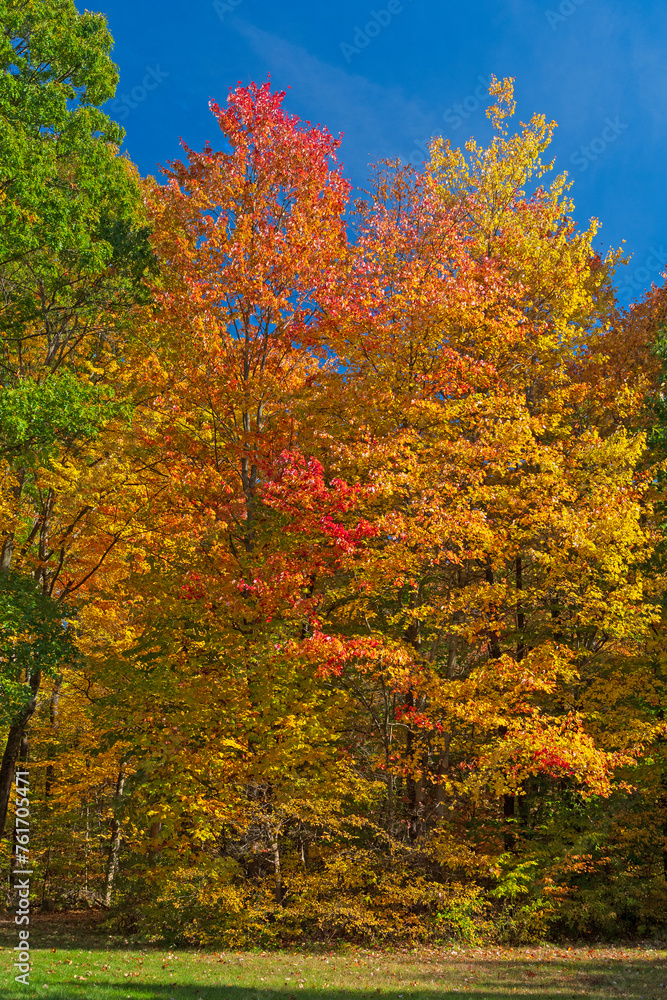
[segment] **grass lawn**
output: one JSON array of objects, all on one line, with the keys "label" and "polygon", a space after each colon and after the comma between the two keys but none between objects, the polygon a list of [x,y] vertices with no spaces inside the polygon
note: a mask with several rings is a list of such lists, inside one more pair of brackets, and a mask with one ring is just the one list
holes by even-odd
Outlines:
[{"label": "grass lawn", "polygon": [[13,950],[18,938],[10,918],[0,922],[0,997],[5,1000],[43,996],[55,1000],[243,1000],[350,1000],[375,994],[395,1000],[439,1000],[509,1000],[588,997],[618,997],[636,1000],[667,1000],[667,944],[646,943],[636,946],[541,946],[516,949],[447,947],[392,951],[349,948],[334,952],[212,952],[159,950],[104,933],[88,915],[40,916],[31,924],[31,944],[36,945],[29,986],[14,983]]}]

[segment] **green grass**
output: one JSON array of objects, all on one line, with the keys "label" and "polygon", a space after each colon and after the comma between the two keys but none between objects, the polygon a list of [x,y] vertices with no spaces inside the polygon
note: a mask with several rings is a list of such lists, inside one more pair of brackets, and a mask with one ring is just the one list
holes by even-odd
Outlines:
[{"label": "green grass", "polygon": [[377,994],[390,1000],[437,1000],[568,1000],[581,997],[618,997],[630,1000],[667,1000],[667,946],[578,946],[573,948],[549,946],[516,949],[447,947],[395,952],[349,948],[334,952],[209,952],[157,950],[103,933],[84,920],[41,917],[31,929],[31,941],[36,945],[29,987],[14,982],[12,949],[17,940],[14,927],[6,921],[0,925],[0,997],[4,1000],[45,996],[53,1000],[234,1000],[352,1000]]}]

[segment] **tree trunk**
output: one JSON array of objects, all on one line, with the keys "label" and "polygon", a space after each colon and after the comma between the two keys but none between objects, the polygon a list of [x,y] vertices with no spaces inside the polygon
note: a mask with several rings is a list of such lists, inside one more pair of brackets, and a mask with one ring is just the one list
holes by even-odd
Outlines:
[{"label": "tree trunk", "polygon": [[422,831],[422,824],[424,807],[425,789],[426,785],[424,772],[427,765],[423,764],[424,769],[417,778],[412,780],[412,814],[410,824],[410,837],[413,842],[418,840]]},{"label": "tree trunk", "polygon": [[111,823],[111,836],[107,866],[105,896],[104,902],[106,907],[110,907],[114,882],[118,869],[119,856],[121,841],[121,825],[117,813],[119,809],[123,793],[125,781],[125,774],[124,765],[120,765],[116,788],[114,809],[115,813]]},{"label": "tree trunk", "polygon": [[[52,856],[52,849],[53,831],[50,820],[53,808],[50,800],[55,778],[55,768],[51,762],[46,766],[45,783],[45,806],[49,821],[48,847],[45,862],[42,889],[42,898],[41,903],[43,911],[47,911],[51,904],[47,894]],[[49,713],[52,730],[57,731],[58,725],[58,716],[60,692],[64,676],[60,675],[55,681],[50,700]],[[53,757],[53,748],[49,752],[49,756]]]},{"label": "tree trunk", "polygon": [[[525,636],[525,614],[521,602],[521,592],[523,588],[523,573],[522,558],[520,554],[515,561],[515,579],[517,595],[517,608],[516,612],[517,628],[517,639],[516,656],[517,662],[521,662],[526,653]],[[511,794],[505,794],[503,801],[503,811],[505,823],[503,837],[505,849],[512,852],[516,851],[516,843],[517,839],[512,819],[519,820],[521,816],[518,797]]]},{"label": "tree trunk", "polygon": [[307,872],[308,864],[308,843],[307,836],[305,833],[303,825],[300,825],[299,829],[297,843],[298,841],[298,848],[304,871]]},{"label": "tree trunk", "polygon": [[[14,551],[15,537],[15,532],[11,529],[4,537],[0,554],[0,572],[9,572],[11,565]],[[19,500],[20,501],[26,474],[24,469],[18,470],[18,484],[9,491],[18,505]]]},{"label": "tree trunk", "polygon": [[[447,733],[444,737],[444,747],[442,752],[439,757],[437,773],[439,780],[447,773],[449,767],[449,763],[451,739],[451,734]],[[443,819],[445,811],[446,791],[443,783],[440,780],[436,786],[435,795],[435,812],[438,819]]]},{"label": "tree trunk", "polygon": [[662,828],[663,836],[664,837],[662,850],[663,872],[666,882],[667,880],[667,772],[663,771],[661,778],[661,784],[663,789],[662,802],[661,801],[664,811],[664,820]]},{"label": "tree trunk", "polygon": [[[500,637],[497,632],[489,631],[489,651],[492,658],[499,659],[502,655],[500,643]],[[485,568],[485,576],[486,582],[493,586],[495,583],[495,577],[490,562]],[[490,605],[490,610],[494,610],[494,606]]]},{"label": "tree trunk", "polygon": [[385,772],[386,776],[387,793],[387,832],[391,835],[393,831],[395,807],[394,776],[388,769],[390,765],[388,762],[387,769]]},{"label": "tree trunk", "polygon": [[41,678],[41,672],[36,670],[30,679],[31,697],[26,707],[18,718],[10,727],[0,769],[0,839],[4,834],[8,809],[14,777],[15,765],[20,753],[27,725],[35,710]]},{"label": "tree trunk", "polygon": [[505,794],[503,798],[504,831],[503,835],[504,845],[506,851],[514,852],[516,845],[516,838],[511,820],[515,817],[515,795]]},{"label": "tree trunk", "polygon": [[275,899],[278,904],[282,906],[283,898],[283,889],[281,873],[281,866],[279,846],[278,832],[273,830],[269,827],[270,848],[273,856],[274,868],[274,885]]},{"label": "tree trunk", "polygon": [[[407,779],[409,810],[407,833],[410,840],[415,841],[418,836],[418,818],[421,802],[421,782],[410,774]],[[415,767],[416,761],[415,733],[408,727],[406,734],[406,751],[405,756],[412,771]],[[415,707],[414,693],[411,688],[407,693],[405,702],[406,708],[410,709]]]},{"label": "tree trunk", "polygon": [[[63,676],[61,674],[55,681],[50,700],[49,710],[51,726],[54,731],[58,729],[58,714],[60,693],[63,680]],[[53,764],[49,763],[46,768],[45,785],[45,798],[48,802],[55,779],[55,770]]]},{"label": "tree trunk", "polygon": [[14,537],[13,533],[6,536],[3,542],[2,549],[0,555],[0,571],[5,572],[9,571],[11,564],[13,554],[14,542]]},{"label": "tree trunk", "polygon": [[162,822],[156,821],[151,824],[149,831],[149,840],[150,844],[149,849],[149,859],[151,866],[155,861],[156,856],[160,851],[160,846],[158,841],[158,837],[162,829]]},{"label": "tree trunk", "polygon": [[457,666],[458,642],[458,634],[452,634],[449,638],[448,646],[447,669],[447,678],[451,680],[455,677]]},{"label": "tree trunk", "polygon": [[[14,823],[12,830],[11,839],[12,843],[9,868],[10,884],[12,873],[18,868],[23,868],[27,867],[24,863],[18,864],[17,859],[19,854],[18,847],[17,838],[19,831]],[[27,735],[24,731],[21,741],[16,763],[20,761],[23,765],[23,770],[27,775],[27,767],[29,748],[29,744]],[[18,788],[16,790],[18,798],[19,793]],[[14,785],[15,777],[12,782]]]},{"label": "tree trunk", "polygon": [[520,555],[516,557],[515,570],[517,595],[518,599],[517,604],[517,661],[521,663],[526,651],[524,630],[525,628],[525,613],[521,603],[520,594],[523,587],[523,576],[522,557]]}]

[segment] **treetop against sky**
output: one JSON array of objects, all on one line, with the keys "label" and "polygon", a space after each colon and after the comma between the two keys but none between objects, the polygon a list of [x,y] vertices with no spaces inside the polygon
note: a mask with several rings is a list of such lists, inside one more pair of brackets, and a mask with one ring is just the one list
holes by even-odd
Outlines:
[{"label": "treetop against sky", "polygon": [[335,5],[295,2],[276,4],[268,0],[201,0],[185,9],[175,0],[146,0],[140,5],[108,0],[103,7],[112,28],[121,81],[115,100],[105,108],[127,129],[126,149],[144,174],[177,155],[179,135],[194,149],[215,136],[215,124],[208,111],[208,99],[224,101],[230,86],[271,77],[274,89],[288,89],[287,110],[342,135],[341,160],[356,186],[365,187],[369,163],[383,157],[423,161],[430,138],[441,133],[457,147],[472,135],[482,142],[489,139],[486,93],[491,74],[515,77],[519,116],[526,122],[536,110],[559,123],[552,150],[558,170],[568,170],[582,226],[593,216],[603,221],[600,246],[624,246],[633,259],[618,275],[625,302],[659,279],[667,261],[666,208],[662,194],[667,135],[662,125],[666,107],[663,66],[667,39],[667,8],[658,0],[631,4],[617,0],[484,0],[478,2],[419,0],[343,0]]}]

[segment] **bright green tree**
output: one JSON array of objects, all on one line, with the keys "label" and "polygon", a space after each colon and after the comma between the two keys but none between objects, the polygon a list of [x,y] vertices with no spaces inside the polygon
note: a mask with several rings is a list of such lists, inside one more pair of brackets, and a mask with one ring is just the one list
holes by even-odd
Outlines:
[{"label": "bright green tree", "polygon": [[[98,483],[106,479],[110,458],[100,443],[106,429],[128,414],[122,398],[123,319],[141,292],[143,275],[153,260],[142,219],[138,176],[129,162],[118,155],[123,132],[100,108],[114,93],[119,75],[110,57],[112,42],[103,14],[79,13],[71,0],[3,0],[0,4],[0,274],[3,289],[0,326],[0,572],[23,574],[55,601],[76,590],[102,563],[99,543],[85,553],[85,538],[99,532],[99,490],[92,496],[90,470],[94,465]],[[0,770],[0,816],[5,816],[15,760],[28,718],[24,707],[6,720],[10,728]],[[105,536],[102,552],[121,538],[116,528]],[[36,698],[41,672],[31,673]],[[72,564],[72,545],[79,546]]]}]

